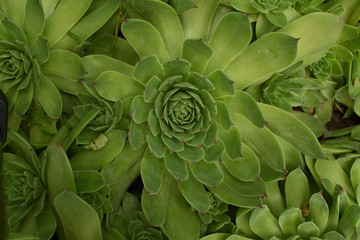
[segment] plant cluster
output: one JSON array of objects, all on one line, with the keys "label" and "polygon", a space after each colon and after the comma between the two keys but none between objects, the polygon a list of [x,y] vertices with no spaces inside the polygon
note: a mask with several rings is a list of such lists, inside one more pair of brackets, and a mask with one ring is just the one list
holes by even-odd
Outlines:
[{"label": "plant cluster", "polygon": [[[360,71],[360,3],[356,0],[121,0],[1,0],[0,5],[0,90],[5,94],[8,104],[8,137],[3,147],[3,171],[5,187],[6,223],[0,226],[0,238],[23,240],[158,240],[335,239],[357,239],[360,229]],[[336,119],[352,119],[349,125],[333,126]]]}]

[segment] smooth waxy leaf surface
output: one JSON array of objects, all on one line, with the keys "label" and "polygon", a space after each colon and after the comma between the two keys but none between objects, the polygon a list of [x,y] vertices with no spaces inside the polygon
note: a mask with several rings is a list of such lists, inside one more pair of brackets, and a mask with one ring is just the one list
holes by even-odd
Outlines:
[{"label": "smooth waxy leaf surface", "polygon": [[121,29],[124,35],[130,44],[141,58],[147,56],[156,55],[162,63],[165,60],[169,59],[169,54],[167,50],[164,42],[158,30],[152,25],[148,22],[143,20],[137,19],[133,19],[123,22]]},{"label": "smooth waxy leaf surface", "polygon": [[242,89],[249,86],[259,84],[266,80],[272,74],[280,71],[291,65],[294,61],[297,54],[297,40],[289,35],[278,33],[272,33],[265,35],[257,40],[248,47],[227,66],[224,71],[234,82],[236,89]]}]

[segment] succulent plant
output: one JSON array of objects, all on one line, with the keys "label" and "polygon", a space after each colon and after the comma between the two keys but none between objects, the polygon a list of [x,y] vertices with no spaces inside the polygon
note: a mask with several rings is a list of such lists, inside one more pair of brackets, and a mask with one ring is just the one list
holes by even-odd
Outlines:
[{"label": "succulent plant", "polygon": [[229,215],[228,214],[229,209],[227,204],[219,199],[212,193],[208,193],[210,196],[210,201],[211,205],[209,210],[204,214],[199,214],[200,220],[201,218],[200,236],[208,235],[212,233],[219,232],[228,232],[230,233],[235,232],[235,224],[232,223]]},{"label": "succulent plant", "polygon": [[104,178],[101,174],[94,170],[79,170],[74,172],[74,177],[76,189],[77,194],[91,206],[94,208],[98,215],[101,222],[105,214],[110,213],[113,209],[110,200],[108,199],[108,195],[111,189],[111,185],[106,185]]},{"label": "succulent plant", "polygon": [[[27,140],[17,133],[10,131],[7,136],[12,140],[11,147],[16,154],[12,153],[4,153],[5,182],[5,192],[8,198],[7,200],[8,222],[11,231],[16,232],[23,228],[25,222],[28,224],[33,223],[33,232],[25,232],[30,230],[28,229],[23,232],[36,235],[42,239],[49,239],[55,231],[56,223],[55,217],[50,205],[47,200],[48,196],[46,172],[46,158],[39,158]],[[47,228],[42,227],[46,222]]]},{"label": "succulent plant", "polygon": [[111,231],[115,231],[123,237],[122,239],[135,240],[159,240],[166,239],[160,229],[150,226],[144,214],[141,210],[141,204],[138,198],[134,195],[128,192],[123,196],[122,204],[118,211],[111,214],[110,217],[110,223],[108,229],[104,231],[109,231],[111,226],[112,230]]},{"label": "succulent plant", "polygon": [[[74,39],[86,39],[105,23],[116,10],[119,5],[116,1],[97,1],[85,0],[76,5],[70,1],[53,1],[49,2],[37,0],[22,1],[16,4],[6,0],[0,5],[1,27],[1,61],[1,88],[5,93],[9,103],[9,110],[15,114],[13,118],[24,116],[34,100],[46,112],[47,116],[55,120],[59,119],[62,113],[62,101],[59,90],[74,94],[86,91],[78,80],[85,74],[84,68],[80,58],[77,54],[67,51],[78,45]],[[20,123],[19,119],[9,123],[11,128],[16,131]],[[93,27],[88,28],[90,21]],[[67,9],[73,9],[70,14]],[[101,17],[96,15],[101,12]]]},{"label": "succulent plant", "polygon": [[[130,119],[128,138],[130,145],[133,149],[144,149],[144,155],[135,157],[141,159],[141,177],[144,184],[142,203],[144,213],[151,225],[164,227],[168,238],[176,238],[176,232],[183,227],[188,238],[194,238],[198,229],[197,224],[190,226],[183,219],[177,229],[172,228],[172,222],[181,217],[198,222],[197,216],[190,207],[205,215],[210,206],[208,191],[213,192],[219,199],[236,206],[254,207],[261,204],[261,196],[265,194],[264,181],[272,181],[284,177],[285,161],[282,147],[304,152],[305,154],[323,156],[315,137],[307,127],[290,114],[264,104],[258,104],[247,94],[241,90],[264,82],[274,74],[283,70],[295,63],[334,44],[338,36],[331,34],[327,42],[317,43],[316,47],[310,50],[303,47],[308,35],[295,29],[300,25],[312,26],[311,21],[321,18],[324,25],[332,22],[338,26],[335,31],[340,31],[343,24],[337,17],[329,14],[314,14],[290,23],[282,32],[265,35],[249,45],[251,41],[252,32],[248,18],[244,14],[231,12],[211,21],[219,5],[219,1],[201,1],[195,2],[196,7],[179,14],[170,6],[160,1],[146,0],[124,1],[124,7],[129,14],[122,23],[121,32],[140,59],[135,66],[97,53],[82,58],[87,73],[82,81],[93,93],[110,102],[122,100],[124,113],[122,117]],[[299,134],[285,134],[284,126],[291,127],[278,119],[286,119],[301,128]],[[283,137],[287,143],[280,144],[271,131]],[[223,47],[224,42],[239,42],[226,48]],[[306,141],[297,139],[302,134],[309,136]],[[175,211],[174,206],[182,206],[182,212]],[[166,27],[161,19],[166,17],[169,21]],[[319,34],[319,29],[312,29],[310,34]],[[109,161],[109,169],[116,164]],[[121,156],[113,161],[120,162]],[[293,37],[302,37],[299,41]],[[310,138],[313,144],[307,144]],[[177,202],[170,205],[170,200]],[[264,146],[271,146],[272,150]]]},{"label": "succulent plant", "polygon": [[[346,204],[343,198],[346,194],[339,185],[336,186],[329,204],[325,199],[321,192],[310,193],[309,181],[306,176],[300,168],[294,170],[290,173],[285,181],[284,189],[280,190],[276,182],[270,184],[273,186],[268,186],[268,197],[262,207],[250,211],[239,209],[237,216],[237,225],[240,229],[239,234],[245,237],[267,239],[273,238],[280,239],[286,239],[290,237],[297,239],[307,239],[313,237],[325,239],[335,237],[341,239],[355,237],[357,233],[357,229],[360,222],[359,206],[354,204]],[[284,195],[280,192],[284,191]]]},{"label": "succulent plant", "polygon": [[[358,221],[357,188],[349,193],[338,180],[322,178],[318,183],[324,194],[316,193],[311,196],[303,177],[296,184],[302,204],[294,197],[294,207],[285,183],[286,205],[277,184],[287,177],[286,183],[305,166],[304,154],[316,181],[316,162],[328,161],[317,139],[325,131],[318,119],[322,112],[316,111],[317,117],[291,111],[297,105],[308,111],[331,101],[335,82],[340,84],[352,74],[356,76],[358,28],[354,27],[358,14],[350,8],[358,4],[352,0],[310,3],[288,0],[194,0],[84,0],[76,2],[70,0],[52,1],[29,0],[17,1],[0,1],[0,62],[0,88],[6,91],[11,111],[9,127],[19,133],[11,132],[7,158],[18,156],[25,159],[7,162],[7,179],[14,179],[7,189],[13,205],[21,207],[9,210],[12,238],[50,239],[55,230],[59,239],[93,240],[104,239],[180,239],[231,239],[258,238],[289,235],[279,220],[291,211],[296,212],[296,232],[290,233],[303,237],[353,237]],[[139,174],[141,192],[136,196],[125,192]],[[341,5],[347,26],[338,15],[311,11],[313,7],[338,14]],[[41,198],[30,199],[33,205],[22,204],[19,200],[40,192]],[[238,206],[238,227],[234,223],[234,215],[227,214],[229,204],[232,211]],[[347,84],[344,91],[357,96],[357,88]],[[324,211],[314,218],[314,204],[321,206]],[[267,219],[276,228],[260,229]],[[325,207],[333,206],[335,213],[325,214]],[[358,166],[354,158],[342,164]],[[303,204],[310,200],[310,215],[306,216],[308,208]],[[340,221],[336,221],[336,208],[341,214]],[[347,143],[346,147],[357,149],[355,144]],[[14,193],[23,195],[14,201]],[[309,228],[314,230],[310,235],[306,235]],[[341,178],[351,177],[351,172]]]}]

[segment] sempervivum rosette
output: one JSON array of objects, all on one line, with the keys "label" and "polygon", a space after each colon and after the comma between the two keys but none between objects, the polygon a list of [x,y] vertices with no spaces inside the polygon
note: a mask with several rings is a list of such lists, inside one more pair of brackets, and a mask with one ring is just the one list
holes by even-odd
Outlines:
[{"label": "sempervivum rosette", "polygon": [[[8,152],[4,152],[4,172],[5,192],[7,196],[7,221],[9,225],[9,230],[16,232],[23,229],[23,233],[33,233],[45,239],[49,239],[55,231],[56,225],[55,217],[47,198],[49,194],[46,173],[46,163],[47,159],[43,157],[39,158],[35,151],[26,139],[17,132],[9,131],[8,138],[12,141],[9,145],[16,154]],[[47,228],[42,227],[46,222]],[[24,226],[28,224],[27,230]]]},{"label": "sempervivum rosette", "polygon": [[[247,207],[260,206],[262,197],[266,191],[264,182],[276,180],[284,176],[289,153],[315,155],[325,157],[313,133],[293,116],[274,107],[256,103],[251,96],[240,90],[252,85],[261,84],[274,74],[335,42],[335,33],[327,43],[318,44],[312,50],[304,48],[302,42],[286,33],[307,40],[308,34],[296,32],[297,25],[308,24],[315,18],[320,18],[327,22],[338,22],[339,28],[343,25],[335,16],[319,14],[307,19],[301,19],[279,32],[265,35],[249,45],[252,38],[252,29],[247,16],[240,13],[216,13],[220,1],[197,1],[196,7],[179,14],[169,5],[161,1],[147,0],[133,0],[124,4],[131,16],[123,21],[121,30],[127,45],[133,47],[140,60],[133,66],[109,57],[98,55],[91,55],[83,58],[87,74],[84,84],[106,100],[114,102],[120,99],[123,103],[123,117],[130,120],[127,141],[122,154],[102,169],[104,175],[110,172],[124,172],[116,164],[123,162],[127,166],[141,161],[141,177],[144,184],[142,199],[142,208],[151,225],[164,227],[170,239],[180,237],[174,232],[184,229],[182,239],[195,239],[199,231],[198,216],[191,208],[204,215],[210,208],[209,190],[225,202],[236,206]],[[285,139],[278,140],[272,131]]]},{"label": "sempervivum rosette", "polygon": [[[27,112],[33,101],[42,107],[48,117],[55,120],[60,118],[62,111],[62,99],[59,90],[74,95],[78,92],[87,92],[79,81],[85,73],[83,63],[78,55],[70,51],[80,44],[73,39],[84,41],[103,25],[116,10],[119,4],[115,1],[105,1],[101,4],[94,3],[90,0],[84,0],[77,3],[72,1],[51,1],[29,0],[18,2],[5,0],[0,3],[0,87],[7,97],[9,104],[9,109],[14,114],[9,122],[10,128],[14,130],[18,129],[21,119]],[[99,10],[101,17],[96,16]],[[71,31],[71,37],[66,34]],[[104,7],[108,7],[108,10],[104,11]],[[93,27],[89,28],[89,21]],[[85,14],[90,12],[93,14]]]}]

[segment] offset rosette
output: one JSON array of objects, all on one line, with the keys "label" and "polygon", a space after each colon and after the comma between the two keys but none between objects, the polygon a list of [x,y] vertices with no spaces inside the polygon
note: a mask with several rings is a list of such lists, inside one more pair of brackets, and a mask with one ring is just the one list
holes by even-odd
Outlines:
[{"label": "offset rosette", "polygon": [[[34,231],[34,233],[50,238],[55,230],[56,224],[55,216],[47,199],[49,194],[46,173],[46,169],[47,159],[38,157],[35,151],[25,138],[16,132],[8,131],[8,137],[12,142],[9,144],[16,154],[4,152],[4,172],[5,192],[7,196],[7,219],[11,232],[15,229],[22,229],[25,222],[29,224],[30,228],[23,231],[25,232]],[[42,229],[45,222],[49,228]]]},{"label": "offset rosette", "polygon": [[260,22],[264,20],[273,24],[276,26],[283,27],[287,25],[288,21],[284,13],[289,7],[297,1],[293,0],[246,0],[244,1],[234,1],[230,4],[237,10],[251,13],[255,13],[257,12],[264,15],[265,19],[260,20]]},{"label": "offset rosette", "polygon": [[122,118],[123,110],[122,111],[123,106],[122,102],[119,100],[113,103],[102,99],[98,99],[92,96],[87,94],[79,93],[78,97],[82,105],[75,106],[74,109],[76,116],[80,119],[88,119],[87,124],[76,137],[76,143],[82,145],[86,144],[87,148],[91,148],[96,150],[103,147],[103,143],[101,146],[96,146],[97,139],[101,138],[102,134],[107,133],[113,129],[117,129],[119,123]]}]

